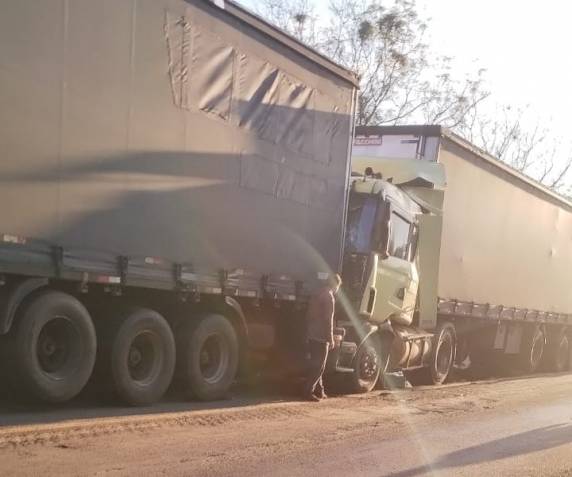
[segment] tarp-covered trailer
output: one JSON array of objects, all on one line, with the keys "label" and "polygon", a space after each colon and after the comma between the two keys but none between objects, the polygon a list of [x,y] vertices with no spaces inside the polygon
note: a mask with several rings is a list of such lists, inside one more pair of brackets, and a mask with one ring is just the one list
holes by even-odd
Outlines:
[{"label": "tarp-covered trailer", "polygon": [[[33,290],[61,288],[90,292],[96,285],[123,296],[146,290],[144,297],[150,299],[156,289],[197,301],[218,295],[238,317],[238,336],[247,335],[246,317],[236,302],[240,299],[297,302],[340,266],[357,77],[229,0],[22,0],[0,2],[0,272],[4,285],[0,311],[0,334],[21,333],[12,326],[19,306]],[[87,356],[81,377],[66,376],[76,384],[54,394],[49,390],[51,375],[36,362],[28,366],[22,353],[10,358],[29,379],[27,387],[38,397],[51,401],[67,399],[80,390],[93,362],[92,352],[81,352]],[[31,375],[37,371],[49,377],[44,385]],[[265,337],[259,347],[272,347],[272,340]],[[53,335],[46,343],[45,349],[53,350]]]},{"label": "tarp-covered trailer", "polygon": [[0,181],[0,231],[8,235],[40,239],[64,248],[107,251],[120,255],[159,257],[201,268],[258,270],[267,273],[292,274],[304,281],[318,270],[309,253],[326,260],[320,271],[339,268],[355,86],[355,77],[231,2],[165,0],[23,1],[0,4],[0,82],[2,89],[0,108]]}]

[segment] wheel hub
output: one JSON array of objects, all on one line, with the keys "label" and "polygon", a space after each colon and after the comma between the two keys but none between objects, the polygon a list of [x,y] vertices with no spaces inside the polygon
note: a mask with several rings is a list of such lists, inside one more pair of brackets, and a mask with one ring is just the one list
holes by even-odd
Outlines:
[{"label": "wheel hub", "polygon": [[368,378],[372,378],[377,372],[378,365],[377,364],[377,357],[370,352],[365,354],[361,364],[361,373],[363,377]]},{"label": "wheel hub", "polygon": [[203,367],[208,366],[211,360],[209,352],[204,349],[201,351],[200,358],[200,365]]},{"label": "wheel hub", "polygon": [[205,340],[200,351],[199,358],[199,365],[202,376],[208,383],[213,384],[219,381],[224,375],[227,368],[229,357],[229,352],[221,335],[213,334]]},{"label": "wheel hub", "polygon": [[143,384],[151,382],[160,370],[160,341],[157,335],[151,331],[145,330],[137,335],[132,342],[128,352],[127,359],[128,370],[130,375],[133,380]]},{"label": "wheel hub", "polygon": [[437,372],[444,375],[449,373],[450,368],[452,363],[453,351],[453,345],[451,341],[447,335],[440,344],[438,349],[436,358],[435,363]]},{"label": "wheel hub", "polygon": [[62,317],[58,317],[47,322],[40,331],[36,347],[37,358],[42,369],[47,373],[56,373],[62,370],[68,364],[73,336],[73,328],[68,320]]},{"label": "wheel hub", "polygon": [[133,346],[130,350],[129,357],[129,365],[133,367],[136,367],[142,360],[142,356],[141,352],[138,348],[134,347]]},{"label": "wheel hub", "polygon": [[540,333],[536,333],[533,339],[530,354],[530,369],[536,369],[538,366],[542,357],[544,344],[544,336]]},{"label": "wheel hub", "polygon": [[41,347],[43,354],[47,357],[51,356],[55,353],[57,348],[56,343],[50,338],[52,337],[46,337],[43,341],[41,345]]}]

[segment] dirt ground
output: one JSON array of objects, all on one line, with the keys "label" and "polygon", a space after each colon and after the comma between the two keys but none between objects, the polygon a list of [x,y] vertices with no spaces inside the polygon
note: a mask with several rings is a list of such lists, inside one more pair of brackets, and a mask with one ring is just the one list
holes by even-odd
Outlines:
[{"label": "dirt ground", "polygon": [[130,409],[100,405],[84,400],[63,408],[33,408],[8,401],[0,402],[0,474],[5,475],[258,475],[395,475],[400,477],[422,475],[539,475],[572,476],[572,382],[572,375],[542,375],[526,378],[498,379],[475,383],[458,383],[436,388],[418,388],[399,391],[376,391],[366,395],[335,397],[319,403],[300,402],[282,392],[239,392],[229,401],[206,404],[178,402],[175,398],[146,409]]}]

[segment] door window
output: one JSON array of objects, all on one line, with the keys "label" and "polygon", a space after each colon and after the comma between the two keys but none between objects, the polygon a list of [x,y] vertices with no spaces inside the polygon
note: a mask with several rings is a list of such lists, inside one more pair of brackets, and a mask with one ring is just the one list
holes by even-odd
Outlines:
[{"label": "door window", "polygon": [[398,214],[394,212],[391,215],[391,221],[388,251],[389,255],[398,258],[405,260],[410,260],[410,238],[412,237],[411,230],[412,224]]}]

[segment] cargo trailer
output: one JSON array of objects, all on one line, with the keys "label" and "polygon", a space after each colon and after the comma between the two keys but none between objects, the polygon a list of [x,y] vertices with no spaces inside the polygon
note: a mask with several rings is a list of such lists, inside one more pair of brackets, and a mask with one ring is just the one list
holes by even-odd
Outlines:
[{"label": "cargo trailer", "polygon": [[[249,349],[263,355],[275,349],[277,329],[297,330],[296,319],[311,293],[340,268],[344,236],[345,209],[357,81],[355,76],[233,2],[198,0],[49,0],[0,3],[0,276],[0,325],[2,361],[12,382],[31,396],[49,402],[67,401],[81,390],[95,370],[126,403],[146,404],[159,399],[175,375],[189,393],[201,399],[215,399],[225,395]],[[281,326],[279,321],[291,318],[293,325]]]},{"label": "cargo trailer", "polygon": [[352,74],[231,1],[187,0],[45,0],[0,3],[0,379],[33,398],[52,403],[70,400],[90,382],[133,406],[158,401],[173,380],[191,397],[206,400],[223,398],[237,378],[268,371],[300,377],[305,373],[306,311],[310,297],[341,273],[344,283],[335,312],[334,347],[329,354],[326,372],[352,392],[367,392],[403,371],[412,383],[444,383],[454,365],[471,361],[474,367],[510,361],[531,372],[543,364],[559,371],[569,366],[572,310],[568,288],[572,266],[572,204],[438,126],[358,129],[351,158],[358,79]]},{"label": "cargo trailer", "polygon": [[[435,330],[444,322],[455,324],[456,362],[464,361],[468,354],[475,365],[480,363],[495,366],[511,359],[529,371],[535,371],[544,361],[553,369],[561,370],[569,365],[569,336],[572,319],[572,295],[567,291],[572,282],[572,203],[484,152],[449,130],[436,126],[396,126],[392,127],[357,127],[353,152],[353,170],[380,173],[384,179],[399,184],[425,209],[426,215],[420,217],[419,250],[419,300],[415,324],[424,330]],[[423,189],[423,180],[438,166],[444,168],[435,182],[441,186]],[[419,172],[411,182],[413,169]]]}]

